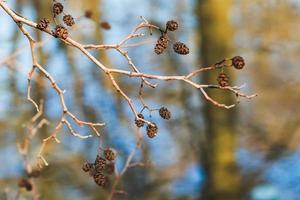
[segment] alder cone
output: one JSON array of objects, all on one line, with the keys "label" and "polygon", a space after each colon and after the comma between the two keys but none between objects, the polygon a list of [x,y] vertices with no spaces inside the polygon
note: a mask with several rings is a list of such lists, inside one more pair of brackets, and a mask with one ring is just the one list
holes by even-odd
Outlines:
[{"label": "alder cone", "polygon": [[159,115],[164,119],[165,119],[169,120],[171,117],[171,112],[165,107],[161,107],[159,110]]},{"label": "alder cone", "polygon": [[219,74],[217,80],[219,85],[222,87],[230,86],[229,85],[229,78],[226,73],[222,72],[220,73]]},{"label": "alder cone", "polygon": [[61,14],[63,11],[64,7],[61,3],[57,2],[56,2],[53,4],[52,11],[54,15],[55,16]]},{"label": "alder cone", "polygon": [[43,30],[47,29],[50,23],[50,20],[46,18],[42,18],[44,19],[40,20],[36,27],[41,30]]},{"label": "alder cone", "polygon": [[166,26],[167,30],[172,31],[174,31],[178,29],[178,22],[174,20],[169,20],[171,21],[167,21]]},{"label": "alder cone", "polygon": [[63,18],[63,20],[66,25],[71,27],[72,26],[75,24],[74,18],[70,15],[64,15]]},{"label": "alder cone", "polygon": [[108,148],[109,149],[104,150],[104,154],[105,158],[109,161],[111,161],[115,160],[116,155],[114,151],[112,149]]},{"label": "alder cone", "polygon": [[175,44],[174,42],[173,49],[176,53],[183,55],[185,55],[189,54],[189,49],[186,44],[185,44],[181,42],[176,42]]},{"label": "alder cone", "polygon": [[243,69],[244,65],[245,67],[245,62],[243,57],[239,56],[236,56],[232,58],[232,65],[237,69]]},{"label": "alder cone", "polygon": [[67,39],[68,35],[68,31],[67,30],[64,26],[60,25],[57,25],[54,32],[54,36],[62,39]]},{"label": "alder cone", "polygon": [[149,138],[152,138],[156,136],[158,131],[158,128],[156,124],[152,122],[151,124],[148,124],[147,129],[147,134]]},{"label": "alder cone", "polygon": [[159,39],[158,39],[154,49],[154,52],[158,55],[162,54],[163,52],[168,46],[169,41],[166,35],[161,36]]},{"label": "alder cone", "polygon": [[95,164],[91,163],[85,162],[82,167],[82,170],[85,172],[89,172],[94,165]]},{"label": "alder cone", "polygon": [[106,163],[106,159],[101,157],[102,156],[97,155],[94,165],[95,165],[95,168],[97,172],[103,171],[105,168]]},{"label": "alder cone", "polygon": [[[144,126],[145,122],[142,120],[136,118],[135,121],[136,126],[139,127],[139,128]],[[141,113],[137,115],[139,116],[138,117],[142,119],[144,119],[144,117]]]},{"label": "alder cone", "polygon": [[109,181],[107,176],[106,176],[102,173],[97,172],[93,177],[94,177],[94,180],[96,184],[102,187],[104,187],[108,186],[108,181]]}]

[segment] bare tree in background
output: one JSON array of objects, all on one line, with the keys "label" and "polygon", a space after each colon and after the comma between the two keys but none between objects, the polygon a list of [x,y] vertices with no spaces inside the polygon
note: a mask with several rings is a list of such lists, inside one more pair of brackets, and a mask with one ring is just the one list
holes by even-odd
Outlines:
[{"label": "bare tree in background", "polygon": [[[203,167],[206,175],[203,191],[203,197],[200,198],[212,200],[217,199],[241,199],[241,195],[239,190],[241,178],[235,162],[235,156],[237,136],[235,122],[238,116],[236,108],[229,110],[217,109],[213,106],[204,102],[202,110],[205,123],[205,138],[199,144],[201,151],[200,163]],[[231,0],[218,1],[214,0],[199,0],[197,4],[196,13],[198,17],[199,34],[201,38],[200,43],[200,57],[203,64],[206,65],[214,60],[217,60],[225,56],[231,56],[232,28],[230,23],[229,14],[231,7]],[[208,94],[227,103],[234,101],[235,96],[226,95],[225,97],[220,91],[212,90]],[[212,82],[216,81],[216,73],[207,73],[202,76],[203,82]],[[231,83],[235,81],[233,72],[226,71],[230,78]]]}]

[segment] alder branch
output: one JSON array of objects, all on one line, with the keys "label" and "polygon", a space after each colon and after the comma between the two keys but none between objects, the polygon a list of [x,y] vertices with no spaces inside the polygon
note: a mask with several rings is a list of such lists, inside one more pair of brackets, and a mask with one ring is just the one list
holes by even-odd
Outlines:
[{"label": "alder branch", "polygon": [[62,124],[66,124],[67,127],[73,135],[82,139],[90,138],[90,134],[89,136],[81,136],[80,134],[76,134],[71,126],[71,125],[65,118],[68,116],[72,118],[79,126],[85,125],[88,126],[99,136],[101,134],[97,131],[96,127],[103,126],[106,124],[102,123],[97,123],[87,122],[80,120],[73,114],[69,111],[66,105],[64,97],[64,91],[61,89],[59,87],[56,83],[53,77],[48,73],[46,69],[37,62],[37,59],[35,53],[36,46],[36,42],[30,34],[19,20],[13,18],[16,23],[23,34],[27,37],[30,47],[32,59],[32,67],[28,75],[28,83],[27,98],[35,107],[38,113],[40,112],[40,111],[37,104],[31,97],[31,84],[32,76],[36,69],[40,69],[38,70],[48,79],[52,86],[59,96],[63,112],[61,119],[56,128],[53,134],[44,140],[39,154],[38,157],[41,158],[45,165],[49,165],[46,161],[42,156],[42,150],[44,149],[45,143],[49,141],[50,139],[54,139],[58,144],[60,142],[59,141],[57,137],[58,130],[60,130]]},{"label": "alder branch", "polygon": [[[241,87],[233,86],[225,86],[206,84],[202,84],[195,82],[192,78],[201,74],[202,73],[225,68],[233,68],[233,64],[232,59],[225,59],[208,67],[202,67],[185,75],[179,76],[174,75],[170,76],[166,75],[159,75],[144,73],[137,67],[127,52],[123,49],[131,45],[125,45],[133,38],[146,36],[146,34],[139,31],[147,29],[151,35],[153,30],[159,31],[161,34],[166,32],[157,26],[150,24],[146,19],[142,18],[142,22],[137,25],[130,33],[119,42],[115,44],[82,44],[74,40],[70,37],[66,37],[65,39],[59,38],[63,43],[77,49],[100,69],[106,75],[117,92],[122,96],[129,106],[136,120],[141,120],[149,125],[153,124],[150,121],[140,118],[131,98],[124,91],[116,80],[114,75],[121,75],[129,77],[141,79],[141,85],[146,85],[152,88],[157,87],[157,84],[150,83],[150,80],[171,81],[181,81],[186,83],[197,89],[202,93],[206,100],[219,107],[229,109],[235,106],[235,103],[227,105],[217,101],[210,97],[206,91],[208,89],[218,89],[227,91],[234,94],[239,97],[250,99],[256,96],[256,94],[248,95],[242,92],[241,91]],[[39,113],[39,109],[37,104],[31,97],[31,81],[33,73],[38,69],[48,80],[59,97],[62,110],[62,116],[55,129],[49,137],[44,139],[41,149],[39,153],[39,157],[46,165],[48,164],[42,155],[43,150],[48,142],[53,139],[58,143],[60,142],[57,136],[58,133],[64,125],[68,128],[72,135],[82,139],[89,138],[91,135],[83,136],[75,132],[71,125],[67,119],[69,117],[79,126],[85,125],[92,129],[98,136],[100,135],[96,128],[106,125],[103,123],[96,123],[81,121],[73,114],[68,109],[64,97],[64,92],[56,83],[54,79],[43,66],[39,64],[35,55],[35,50],[37,43],[29,33],[24,26],[25,25],[46,33],[56,38],[55,33],[48,28],[42,30],[37,27],[37,23],[29,20],[12,10],[4,1],[0,1],[1,8],[12,18],[29,41],[32,59],[32,67],[28,75],[28,85],[27,98],[35,107]],[[91,50],[106,50],[109,49],[114,49],[127,60],[127,64],[131,69],[127,70],[112,68],[104,65],[89,52]],[[140,90],[139,95],[142,104],[145,108],[146,105],[142,97],[142,93]]]}]

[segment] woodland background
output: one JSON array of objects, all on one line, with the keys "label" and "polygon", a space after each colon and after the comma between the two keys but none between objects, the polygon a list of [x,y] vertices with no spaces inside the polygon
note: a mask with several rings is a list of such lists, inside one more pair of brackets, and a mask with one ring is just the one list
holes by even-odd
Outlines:
[{"label": "woodland background", "polygon": [[[232,84],[241,85],[246,83],[244,90],[250,93],[258,93],[258,97],[249,101],[242,99],[238,106],[230,110],[218,108],[206,102],[198,91],[181,82],[159,82],[159,88],[146,90],[146,101],[154,107],[167,106],[172,112],[172,120],[166,122],[159,119],[157,115],[152,116],[158,121],[159,133],[155,139],[143,138],[144,150],[134,158],[150,164],[146,167],[130,169],[123,179],[121,186],[129,194],[115,199],[160,200],[211,199],[295,200],[300,199],[300,153],[299,149],[300,133],[300,89],[299,85],[300,41],[300,1],[296,0],[154,0],[150,1],[132,0],[110,0],[70,1],[64,0],[66,10],[76,18],[78,29],[70,30],[70,35],[83,43],[115,43],[131,31],[134,26],[139,23],[139,16],[143,16],[154,24],[163,26],[167,20],[178,19],[180,27],[175,36],[187,44],[192,52],[186,56],[177,56],[170,50],[159,56],[152,52],[158,34],[150,38],[154,42],[127,50],[141,70],[158,74],[185,74],[200,66],[207,66],[223,59],[239,55],[246,59],[246,67],[241,71],[235,71],[230,74]],[[37,31],[33,34],[41,41],[47,42],[38,52],[41,63],[46,66],[61,87],[67,91],[65,96],[70,109],[80,117],[92,121],[104,121],[108,124],[102,131],[105,136],[105,143],[99,141],[96,137],[86,140],[82,140],[72,137],[65,128],[60,134],[61,144],[51,143],[46,150],[46,157],[51,165],[42,171],[42,176],[37,180],[42,199],[78,199],[83,200],[102,199],[108,194],[100,188],[80,169],[83,161],[94,159],[99,145],[113,147],[119,151],[118,166],[122,166],[126,157],[134,147],[134,121],[127,104],[115,91],[95,66],[71,48],[48,36]],[[31,66],[28,43],[13,21],[4,11],[0,10],[0,193],[8,190],[12,193],[18,192],[17,181],[24,174],[24,166],[16,145],[24,137],[25,125],[34,114],[34,107],[26,100],[27,74]],[[52,123],[59,119],[60,110],[59,99],[43,77],[35,75],[33,85],[33,94],[35,99],[44,99],[47,119]],[[32,20],[37,21],[43,17],[51,17],[51,1],[29,0],[10,0],[6,2],[15,10]],[[108,66],[126,66],[126,60],[112,51],[101,51],[97,57]],[[119,77],[118,81],[132,97],[137,96],[138,83],[126,77]],[[50,126],[40,130],[34,143],[36,148],[31,149],[32,160],[42,141],[54,127]],[[221,101],[226,102],[235,101],[234,96],[211,89],[210,94]],[[199,81],[206,83],[215,83],[217,74],[207,72]],[[23,46],[24,48],[17,58],[8,64],[1,61]],[[101,29],[99,21],[108,21],[112,28],[108,30]],[[92,20],[82,17],[86,10],[92,10]],[[80,129],[83,133],[89,130]]]}]

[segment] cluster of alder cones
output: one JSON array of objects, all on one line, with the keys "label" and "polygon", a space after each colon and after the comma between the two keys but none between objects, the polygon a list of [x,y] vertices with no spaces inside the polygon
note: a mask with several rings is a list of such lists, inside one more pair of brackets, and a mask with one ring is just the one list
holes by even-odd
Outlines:
[{"label": "cluster of alder cones", "polygon": [[104,156],[98,155],[93,163],[85,162],[82,167],[83,172],[88,172],[91,177],[93,177],[94,180],[96,184],[104,188],[107,188],[109,184],[109,175],[115,174],[114,173],[115,169],[115,165],[116,153],[113,149],[109,148],[108,148],[103,151]]},{"label": "cluster of alder cones", "polygon": [[[52,11],[55,23],[57,18],[60,14],[63,14],[62,20],[65,25],[71,27],[75,24],[74,18],[69,14],[65,14],[64,11],[64,7],[61,3],[56,1],[57,0],[53,0]],[[55,28],[52,32],[54,36],[63,39],[67,39],[68,35],[69,34],[67,29],[64,25],[60,24],[57,24]],[[44,18],[40,20],[37,25],[37,28],[41,30],[44,30],[48,28],[50,23],[50,20],[46,18]]]},{"label": "cluster of alder cones", "polygon": [[[230,85],[229,83],[229,79],[228,75],[224,72],[222,72],[224,71],[220,72],[217,78],[217,79],[219,86],[224,87],[226,87]],[[245,62],[243,58],[244,57],[238,56],[236,56],[231,59],[232,65],[234,68],[239,69],[243,69],[244,65],[245,67]]]},{"label": "cluster of alder cones", "polygon": [[[148,124],[146,128],[146,131],[149,138],[153,138],[157,135],[158,131],[158,128],[155,122],[152,122]],[[161,118],[168,120],[171,118],[171,112],[165,107],[161,107],[158,111]],[[135,123],[138,128],[140,128],[144,126],[145,124],[144,117],[142,113],[139,113],[138,116],[141,119],[135,119]]]},{"label": "cluster of alder cones", "polygon": [[[171,21],[167,21],[165,31],[163,31],[162,30],[161,35],[157,41],[155,46],[154,48],[154,52],[158,55],[162,54],[164,51],[164,50],[168,48],[169,42],[168,32],[177,30],[179,26],[177,21],[173,20],[169,20]],[[186,44],[185,44],[181,42],[175,42],[173,45],[173,49],[175,53],[183,55],[186,55],[190,53],[189,49]]]}]

